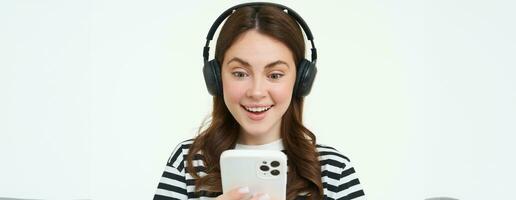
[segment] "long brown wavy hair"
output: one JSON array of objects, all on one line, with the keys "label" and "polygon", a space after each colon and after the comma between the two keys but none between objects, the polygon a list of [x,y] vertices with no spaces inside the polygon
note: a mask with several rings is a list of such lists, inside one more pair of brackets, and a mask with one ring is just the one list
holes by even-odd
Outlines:
[{"label": "long brown wavy hair", "polygon": [[[281,136],[287,157],[289,167],[287,189],[287,199],[294,199],[301,193],[306,193],[312,199],[322,199],[323,195],[320,166],[316,149],[316,136],[302,124],[303,98],[293,96],[291,102],[286,112],[282,117],[281,126]],[[239,134],[240,126],[231,114],[225,104],[222,95],[213,97],[213,109],[210,123],[195,139],[189,150],[187,157],[187,172],[196,179],[196,190],[199,191],[201,187],[206,191],[217,192],[222,192],[219,159],[222,152],[235,147]],[[219,63],[223,63],[224,54],[237,38],[243,33],[250,30],[255,30],[278,40],[285,44],[293,53],[296,66],[305,56],[305,42],[300,28],[295,20],[281,9],[271,6],[240,7],[227,19],[218,36],[215,53],[215,58]],[[193,163],[198,160],[204,162],[205,169],[196,168]],[[206,172],[204,176],[200,175],[199,170]]]}]

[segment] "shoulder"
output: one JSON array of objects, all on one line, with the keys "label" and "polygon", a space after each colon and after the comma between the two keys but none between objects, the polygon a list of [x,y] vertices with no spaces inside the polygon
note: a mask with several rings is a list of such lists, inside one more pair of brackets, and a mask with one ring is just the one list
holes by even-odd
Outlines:
[{"label": "shoulder", "polygon": [[349,199],[364,196],[363,190],[357,175],[353,166],[349,158],[335,148],[325,145],[317,144],[316,148],[319,154],[319,160],[321,167],[321,175],[323,183],[323,187],[325,188],[325,196],[335,199]]},{"label": "shoulder", "polygon": [[319,156],[319,160],[322,166],[330,165],[334,167],[338,167],[343,169],[348,167],[349,164],[350,166],[350,158],[339,151],[335,148],[334,147],[322,144],[317,144],[316,147],[317,152],[318,150]]},{"label": "shoulder", "polygon": [[185,140],[176,145],[176,146],[172,152],[167,162],[167,165],[171,167],[177,168],[181,168],[183,167],[183,163],[193,142],[194,142],[194,139],[187,139],[189,140]]}]

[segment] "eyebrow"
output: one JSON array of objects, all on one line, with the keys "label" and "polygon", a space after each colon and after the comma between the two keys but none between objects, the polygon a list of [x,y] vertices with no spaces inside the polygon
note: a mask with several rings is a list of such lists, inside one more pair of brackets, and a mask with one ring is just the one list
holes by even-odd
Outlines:
[{"label": "eyebrow", "polygon": [[[243,60],[243,59],[236,57],[235,57],[231,59],[226,63],[228,64],[234,61],[240,63],[246,67],[250,67],[251,66],[248,62]],[[287,66],[288,68],[290,67],[286,62],[281,60],[276,60],[278,61],[275,61],[266,65],[265,68],[270,68],[276,65],[283,64]]]}]

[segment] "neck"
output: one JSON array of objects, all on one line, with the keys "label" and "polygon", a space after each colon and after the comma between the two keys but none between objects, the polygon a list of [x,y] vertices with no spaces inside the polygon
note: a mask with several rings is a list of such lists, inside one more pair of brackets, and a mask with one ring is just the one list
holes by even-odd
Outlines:
[{"label": "neck", "polygon": [[276,133],[271,133],[256,135],[250,134],[244,131],[241,131],[239,135],[238,142],[238,143],[248,145],[258,145],[267,144],[280,139],[281,138],[280,135],[279,131]]}]

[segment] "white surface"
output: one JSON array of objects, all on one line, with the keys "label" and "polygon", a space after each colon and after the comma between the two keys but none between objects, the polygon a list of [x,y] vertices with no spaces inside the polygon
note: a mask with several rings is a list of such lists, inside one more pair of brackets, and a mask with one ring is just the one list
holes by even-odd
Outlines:
[{"label": "white surface", "polygon": [[[205,88],[201,72],[201,52],[209,26],[224,9],[236,3],[160,1],[10,1],[0,2],[0,192],[0,197],[50,199],[151,199],[168,156],[178,142],[192,137],[204,118],[210,113],[211,99]],[[355,166],[369,199],[421,199],[438,196],[448,196],[460,199],[515,199],[516,195],[511,192],[516,162],[510,154],[516,150],[510,143],[515,142],[516,100],[516,64],[511,57],[516,51],[513,1],[376,1],[316,1],[283,1],[303,16],[312,30],[319,53],[318,76],[312,92],[306,101],[305,122],[317,135],[320,143],[334,146],[350,157]]]}]

